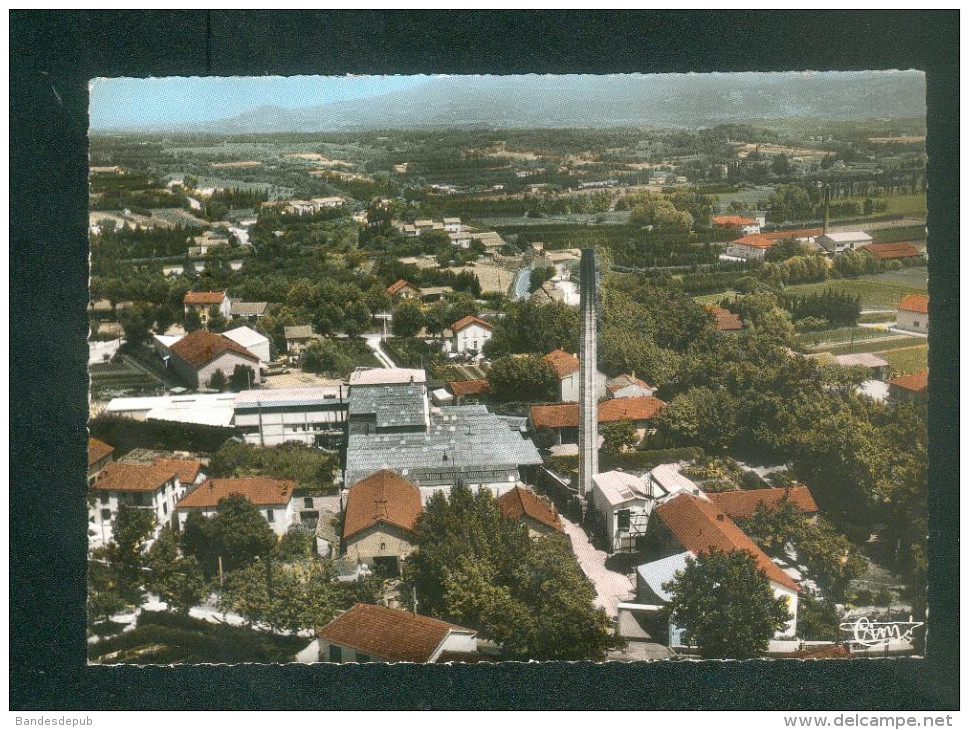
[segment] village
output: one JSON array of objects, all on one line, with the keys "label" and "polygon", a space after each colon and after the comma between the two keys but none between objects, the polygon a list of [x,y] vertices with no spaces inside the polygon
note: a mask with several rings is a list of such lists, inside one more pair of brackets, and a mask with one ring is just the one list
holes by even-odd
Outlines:
[{"label": "village", "polygon": [[872,646],[854,639],[850,627],[859,619],[922,625],[925,615],[929,297],[927,293],[924,131],[910,119],[779,126],[730,125],[698,130],[517,130],[309,134],[283,138],[91,136],[91,413],[88,469],[89,661],[147,663],[218,661],[424,662],[580,659],[628,661],[688,658],[819,658],[920,653],[918,629]]}]

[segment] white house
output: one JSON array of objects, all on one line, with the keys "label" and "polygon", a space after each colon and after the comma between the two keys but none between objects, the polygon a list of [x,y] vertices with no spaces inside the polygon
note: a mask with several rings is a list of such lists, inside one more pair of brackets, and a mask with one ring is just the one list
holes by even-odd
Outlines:
[{"label": "white house", "polygon": [[929,328],[929,295],[913,294],[905,297],[899,304],[897,308],[896,328],[903,330],[924,334],[928,334]]},{"label": "white house", "polygon": [[620,471],[611,471],[598,474],[593,477],[592,504],[603,521],[608,539],[608,553],[637,550],[637,541],[644,537],[655,500],[648,484],[638,476]]},{"label": "white house", "polygon": [[443,220],[444,230],[450,233],[457,233],[461,232],[463,228],[461,219],[454,217],[449,218],[445,217]]},{"label": "white house", "polygon": [[477,652],[476,631],[410,612],[372,604],[358,603],[317,632],[320,649],[319,661],[336,663],[397,662],[430,663],[452,659],[459,660]]},{"label": "white house", "polygon": [[229,479],[208,479],[175,504],[176,524],[179,529],[183,527],[189,514],[195,512],[208,518],[217,514],[219,501],[233,494],[238,494],[244,497],[255,506],[273,531],[279,536],[284,535],[293,524],[299,523],[299,514],[292,496],[296,482],[260,477]]},{"label": "white house", "polygon": [[774,635],[778,638],[793,637],[796,632],[798,597],[801,590],[799,584],[771,559],[712,501],[685,492],[655,506],[650,531],[659,547],[656,559],[664,558],[688,552],[694,557],[714,550],[729,552],[740,550],[750,554],[758,568],[768,580],[775,596],[785,598],[791,618],[785,626]]},{"label": "white house", "polygon": [[477,354],[481,353],[485,343],[492,337],[493,331],[492,325],[476,317],[469,315],[451,324],[452,338],[452,351],[464,354],[470,352]]},{"label": "white house", "polygon": [[183,302],[186,316],[193,310],[198,312],[203,326],[207,324],[211,308],[215,306],[226,320],[231,319],[231,300],[225,292],[187,292],[184,297]]},{"label": "white house", "polygon": [[171,521],[177,501],[183,496],[185,491],[178,479],[178,468],[169,464],[159,463],[149,465],[114,462],[106,465],[96,477],[90,487],[93,499],[89,509],[89,519],[96,536],[110,541],[110,532],[119,509],[123,505],[150,511],[155,519],[156,531]]},{"label": "white house", "polygon": [[[544,356],[543,360],[549,364],[559,381],[558,393],[560,402],[578,402],[580,394],[581,371],[581,364],[578,358],[574,355],[561,350],[555,350]],[[597,371],[597,386],[596,397],[600,399],[607,396],[607,384],[608,378],[602,373]]]},{"label": "white house", "polygon": [[252,328],[245,326],[241,326],[224,332],[223,331],[222,335],[235,342],[259,358],[262,362],[267,363],[271,361],[270,346],[270,340]]},{"label": "white house", "polygon": [[197,330],[182,338],[169,348],[171,355],[169,365],[176,374],[189,385],[197,388],[208,384],[216,371],[221,371],[226,380],[231,377],[236,366],[241,365],[251,368],[253,372],[252,386],[260,384],[259,357],[228,337],[205,330]]},{"label": "white house", "polygon": [[465,249],[469,249],[473,239],[471,234],[467,232],[456,231],[448,233],[452,245]]},{"label": "white house", "polygon": [[759,234],[765,222],[763,217],[752,218],[744,216],[732,215],[725,215],[723,216],[714,216],[711,221],[715,227],[724,228],[735,228],[740,230],[741,234],[745,236]]},{"label": "white house", "polygon": [[817,237],[816,242],[830,254],[836,254],[857,249],[871,244],[874,240],[867,233],[860,231],[846,231],[844,232],[830,232]]}]

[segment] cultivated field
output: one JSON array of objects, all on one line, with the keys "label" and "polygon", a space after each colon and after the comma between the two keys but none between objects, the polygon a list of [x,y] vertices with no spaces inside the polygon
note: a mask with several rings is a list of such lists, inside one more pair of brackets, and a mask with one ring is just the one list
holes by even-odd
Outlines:
[{"label": "cultivated field", "polygon": [[927,270],[921,267],[851,279],[829,280],[824,282],[788,286],[785,291],[790,293],[805,294],[820,293],[828,289],[860,297],[862,308],[895,308],[900,300],[909,294],[927,292]]}]

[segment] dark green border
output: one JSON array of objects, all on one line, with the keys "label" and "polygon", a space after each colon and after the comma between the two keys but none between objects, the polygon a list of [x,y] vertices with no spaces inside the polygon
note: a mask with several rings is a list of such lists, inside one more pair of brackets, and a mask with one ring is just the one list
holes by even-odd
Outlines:
[{"label": "dark green border", "polygon": [[[622,709],[950,709],[958,707],[958,114],[958,12],[751,12],[328,12],[10,11],[11,174],[10,281],[10,708],[15,709],[451,709],[517,708]],[[466,73],[885,69],[916,68],[927,72],[932,317],[930,587],[929,658],[923,661],[776,662],[628,665],[478,665],[474,667],[276,667],[86,668],[84,646],[86,347],[86,81],[95,76],[425,72]]]}]

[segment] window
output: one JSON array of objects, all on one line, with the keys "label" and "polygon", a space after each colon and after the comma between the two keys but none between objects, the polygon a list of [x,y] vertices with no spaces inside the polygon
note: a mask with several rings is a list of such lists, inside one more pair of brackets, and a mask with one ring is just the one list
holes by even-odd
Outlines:
[{"label": "window", "polygon": [[314,507],[313,500],[312,498],[308,497],[304,499],[304,508],[308,509],[312,509]]},{"label": "window", "polygon": [[270,510],[267,510],[267,519],[270,523],[274,522],[274,512],[272,509],[268,509]]},{"label": "window", "polygon": [[622,530],[629,530],[631,521],[630,510],[626,509],[617,511],[617,529]]},{"label": "window", "polygon": [[920,326],[920,321],[918,320],[914,320],[914,327],[917,328]]},{"label": "window", "polygon": [[164,503],[163,501],[163,514],[167,515],[168,514],[168,510],[167,503]]},{"label": "window", "polygon": [[101,494],[100,498],[101,504],[105,505],[109,503],[110,499],[109,494],[105,492]]},{"label": "window", "polygon": [[101,509],[101,517],[102,521],[107,521],[111,519],[111,514],[112,514],[110,509]]},{"label": "window", "polygon": [[331,644],[329,647],[329,660],[332,662],[338,663],[342,662],[342,647],[335,645]]}]

